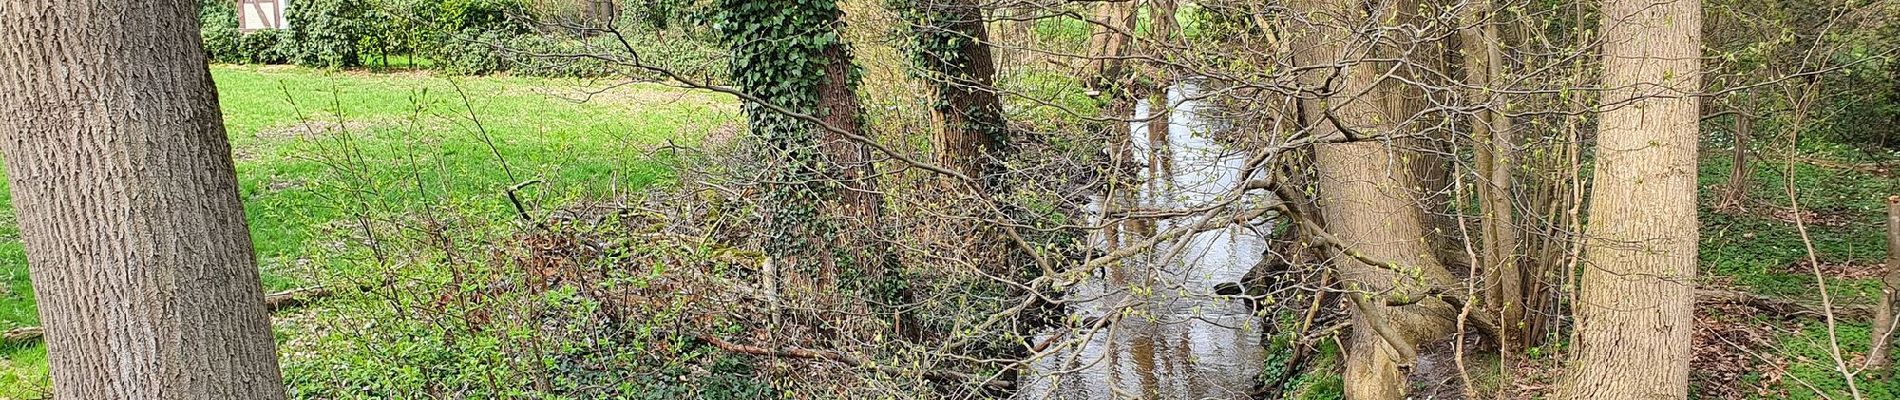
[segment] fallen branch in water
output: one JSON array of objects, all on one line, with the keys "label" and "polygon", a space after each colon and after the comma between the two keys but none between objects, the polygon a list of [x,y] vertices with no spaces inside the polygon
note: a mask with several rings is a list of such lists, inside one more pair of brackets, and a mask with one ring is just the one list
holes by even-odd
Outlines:
[{"label": "fallen branch in water", "polygon": [[[327,288],[319,286],[294,289],[268,294],[264,302],[267,312],[271,312],[304,304],[311,300],[328,296],[334,293]],[[0,344],[8,344],[28,342],[41,339],[44,334],[44,328],[35,326],[16,328],[0,333]]]},{"label": "fallen branch in water", "polygon": [[[871,366],[861,358],[836,351],[795,348],[774,349],[756,346],[732,343],[710,335],[695,335],[700,340],[727,352],[774,357],[812,359],[831,361],[854,367],[866,367],[873,368],[881,372],[897,375],[907,374],[914,372],[893,367],[883,366]],[[925,378],[953,383],[982,382],[983,386],[995,389],[1008,389],[1013,387],[1013,381],[992,380],[974,375],[952,371],[922,371],[921,375]]]}]

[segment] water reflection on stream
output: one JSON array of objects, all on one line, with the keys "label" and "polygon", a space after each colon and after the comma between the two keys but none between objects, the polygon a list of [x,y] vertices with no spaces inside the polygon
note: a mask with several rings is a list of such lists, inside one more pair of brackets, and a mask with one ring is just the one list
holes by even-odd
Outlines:
[{"label": "water reflection on stream", "polygon": [[[1124,314],[1117,322],[1095,330],[1080,329],[1063,334],[1081,344],[1036,360],[1022,399],[1245,399],[1261,369],[1263,353],[1258,323],[1244,303],[1212,294],[1216,284],[1238,281],[1261,258],[1266,246],[1263,229],[1235,225],[1157,244],[1151,253],[1127,259],[1068,292],[1071,313],[1090,321],[1120,310]],[[1135,180],[1141,187],[1129,195],[1112,201],[1122,207],[1170,209],[1208,204],[1240,183],[1246,156],[1215,139],[1215,126],[1203,118],[1192,84],[1168,89],[1167,104],[1154,105],[1145,100],[1134,106],[1131,161],[1144,166]],[[1139,242],[1143,236],[1182,224],[1195,224],[1197,216],[1155,220],[1150,227],[1123,228],[1094,236],[1095,245],[1105,248]],[[1169,103],[1175,108],[1152,124],[1145,122],[1155,111],[1166,110]],[[1038,343],[1059,334],[1051,331],[1038,338]],[[1097,199],[1092,208],[1099,210],[1106,199]]]}]

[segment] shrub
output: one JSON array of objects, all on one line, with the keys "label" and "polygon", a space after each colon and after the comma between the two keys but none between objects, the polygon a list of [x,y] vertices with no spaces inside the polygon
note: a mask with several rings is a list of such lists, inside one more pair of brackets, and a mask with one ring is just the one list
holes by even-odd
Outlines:
[{"label": "shrub", "polygon": [[368,15],[369,5],[362,0],[302,0],[291,2],[286,14],[295,45],[290,61],[303,66],[334,68],[355,67],[362,65],[358,46],[369,29]]},{"label": "shrub", "polygon": [[527,14],[525,4],[515,0],[443,0],[428,12],[433,22],[421,45],[429,49],[425,55],[435,61],[436,69],[458,74],[486,74],[508,69],[507,57],[501,49],[510,41],[532,30],[522,18]]},{"label": "shrub", "polygon": [[447,35],[432,46],[430,57],[437,69],[454,74],[473,75],[486,74],[503,71],[508,67],[506,54],[499,47],[504,47],[508,37],[500,32],[473,29],[453,35]]},{"label": "shrub", "polygon": [[291,56],[298,51],[290,31],[273,29],[243,33],[239,31],[236,9],[230,1],[206,0],[201,11],[201,33],[204,48],[210,61],[227,63],[281,64],[289,61]]},{"label": "shrub", "polygon": [[517,0],[442,0],[435,18],[439,32],[462,32],[472,29],[497,32],[513,36],[531,31],[530,27],[524,19],[528,14],[525,4]]},{"label": "shrub", "polygon": [[268,29],[251,32],[239,37],[236,52],[231,59],[223,61],[258,64],[281,64],[289,62],[293,56],[299,50],[290,30]]},{"label": "shrub", "polygon": [[212,62],[240,62],[243,58],[239,52],[240,36],[235,6],[231,1],[206,0],[201,9],[201,34],[203,41],[203,47]]}]

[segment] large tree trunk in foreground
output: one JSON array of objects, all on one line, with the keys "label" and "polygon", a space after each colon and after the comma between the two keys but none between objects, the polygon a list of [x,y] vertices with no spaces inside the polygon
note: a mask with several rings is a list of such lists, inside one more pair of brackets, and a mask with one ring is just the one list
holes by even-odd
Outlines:
[{"label": "large tree trunk in foreground", "polygon": [[[1405,272],[1397,272],[1347,257],[1335,257],[1338,276],[1347,289],[1367,294],[1364,299],[1354,299],[1353,327],[1346,351],[1345,392],[1349,399],[1404,399],[1408,382],[1405,369],[1419,344],[1455,333],[1457,309],[1433,296],[1409,305],[1386,305],[1389,298],[1418,298],[1431,288],[1451,286],[1455,280],[1434,255],[1419,204],[1418,166],[1407,164],[1420,159],[1410,139],[1368,138],[1356,142],[1317,145],[1315,151],[1319,178],[1320,210],[1327,229],[1346,246],[1374,259],[1407,267]],[[1362,136],[1402,134],[1400,122],[1410,119],[1406,88],[1394,80],[1378,80],[1390,67],[1390,62],[1363,62],[1340,69],[1316,69],[1301,77],[1302,84],[1324,87],[1325,98],[1301,100],[1300,110],[1315,136],[1338,138],[1349,133]],[[1372,57],[1364,40],[1345,29],[1372,20],[1389,20],[1399,8],[1389,1],[1368,16],[1353,2],[1330,0],[1308,0],[1295,5],[1311,26],[1296,27],[1295,58],[1300,65],[1326,65]]]},{"label": "large tree trunk in foreground", "polygon": [[1604,110],[1601,114],[1592,192],[1589,202],[1584,261],[1575,310],[1578,323],[1576,351],[1568,380],[1560,389],[1561,399],[1679,399],[1687,397],[1698,233],[1696,193],[1699,100],[1688,95],[1699,88],[1700,0],[1655,1],[1611,0],[1603,9]]},{"label": "large tree trunk in foreground", "polygon": [[[1457,309],[1435,297],[1404,306],[1385,306],[1387,298],[1417,298],[1433,287],[1453,287],[1455,280],[1436,260],[1421,222],[1421,216],[1406,183],[1412,179],[1405,170],[1393,166],[1408,153],[1377,142],[1320,145],[1315,149],[1319,168],[1320,209],[1328,230],[1342,240],[1341,244],[1376,259],[1418,269],[1401,273],[1374,266],[1346,257],[1335,256],[1341,280],[1349,290],[1370,294],[1364,306],[1352,315],[1353,329],[1348,342],[1345,383],[1348,399],[1404,399],[1409,381],[1404,371],[1415,361],[1404,357],[1425,342],[1442,338],[1455,332]],[[1385,325],[1398,334],[1396,338],[1378,333],[1374,324]]]},{"label": "large tree trunk in foreground", "polygon": [[232,158],[198,32],[197,2],[125,2],[90,0],[29,0],[0,7],[0,72],[0,140],[45,332],[55,399],[281,399],[285,397],[251,241],[239,199]]}]

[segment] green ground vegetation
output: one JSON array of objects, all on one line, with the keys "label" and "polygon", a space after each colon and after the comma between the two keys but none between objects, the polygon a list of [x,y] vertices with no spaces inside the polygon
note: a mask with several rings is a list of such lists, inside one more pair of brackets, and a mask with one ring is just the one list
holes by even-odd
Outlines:
[{"label": "green ground vegetation", "polygon": [[[738,108],[729,98],[657,85],[613,86],[593,81],[503,77],[446,77],[423,73],[375,74],[267,66],[216,66],[212,68],[234,153],[241,191],[268,292],[303,286],[354,267],[339,258],[323,256],[344,247],[326,232],[363,215],[412,212],[428,207],[454,207],[459,214],[507,222],[517,211],[504,194],[517,185],[524,204],[534,207],[612,196],[669,179],[670,173],[656,149],[668,142],[691,143],[737,119]],[[0,192],[0,264],[0,329],[39,325],[18,229],[4,189]],[[45,349],[36,344],[0,349],[0,399],[38,398],[47,383]]]}]

